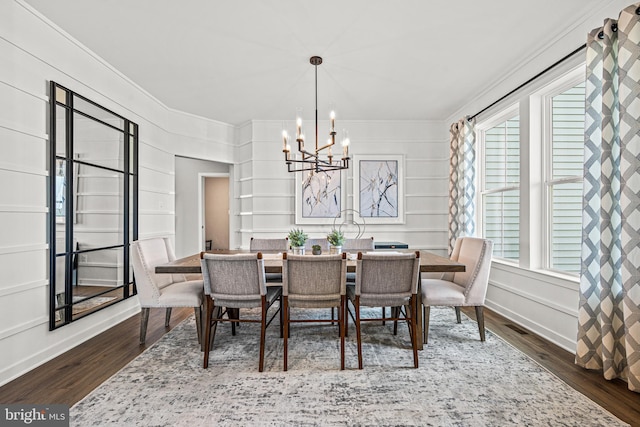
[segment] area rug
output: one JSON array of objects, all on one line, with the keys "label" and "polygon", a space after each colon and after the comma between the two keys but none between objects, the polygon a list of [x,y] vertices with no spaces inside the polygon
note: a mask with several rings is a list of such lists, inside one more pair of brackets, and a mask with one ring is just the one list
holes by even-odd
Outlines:
[{"label": "area rug", "polygon": [[[479,340],[477,324],[468,318],[457,324],[453,310],[446,308],[432,308],[429,344],[419,354],[420,367],[415,370],[406,326],[400,325],[397,337],[392,334],[392,326],[371,322],[363,327],[364,370],[358,370],[355,331],[351,323],[346,352],[347,369],[340,372],[339,341],[336,326],[298,324],[293,326],[289,343],[289,371],[283,372],[283,345],[277,324],[267,329],[265,372],[258,373],[258,347],[259,325],[242,323],[236,336],[232,336],[228,323],[219,327],[207,370],[202,368],[202,357],[196,337],[193,317],[182,323],[71,409],[71,426],[109,425],[128,426],[337,426],[620,426],[625,424],[490,332],[483,343]],[[328,310],[310,313],[314,316],[328,316]],[[309,314],[308,310],[303,314],[292,310],[292,316]]]}]

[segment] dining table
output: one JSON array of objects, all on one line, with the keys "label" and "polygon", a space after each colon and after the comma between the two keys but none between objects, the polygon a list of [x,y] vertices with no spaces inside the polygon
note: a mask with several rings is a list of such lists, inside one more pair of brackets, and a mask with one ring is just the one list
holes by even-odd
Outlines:
[{"label": "dining table", "polygon": [[[430,273],[465,272],[465,264],[450,259],[425,250],[396,249],[392,252],[420,252],[420,274],[425,273]],[[200,252],[198,253],[156,266],[155,271],[158,274],[201,274]],[[263,253],[264,263],[266,273],[282,273],[282,256],[281,252],[259,251]],[[423,350],[423,331],[421,291],[421,280],[419,280],[417,297],[418,299],[416,318],[417,327],[418,349]],[[355,272],[357,275],[356,264],[357,251],[348,255],[347,260],[347,272]],[[250,251],[244,250],[211,250],[206,253],[227,254],[231,255],[235,254],[250,253]],[[386,250],[382,251],[378,250],[366,252],[384,252],[388,253],[391,251]]]}]

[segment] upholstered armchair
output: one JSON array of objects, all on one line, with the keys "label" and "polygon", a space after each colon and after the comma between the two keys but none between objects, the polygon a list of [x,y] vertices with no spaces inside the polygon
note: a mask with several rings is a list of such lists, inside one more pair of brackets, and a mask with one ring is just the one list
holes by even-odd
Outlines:
[{"label": "upholstered armchair", "polygon": [[203,298],[203,280],[187,280],[183,274],[155,274],[155,266],[176,260],[169,239],[165,238],[151,238],[153,239],[133,241],[131,248],[131,256],[137,292],[141,307],[140,345],[145,343],[149,312],[151,308],[166,308],[165,327],[169,326],[172,307],[193,307],[197,326],[198,340],[201,341],[201,321]]},{"label": "upholstered armchair", "polygon": [[493,241],[485,239],[470,237],[462,237],[457,239],[451,256],[452,260],[465,264],[465,272],[444,273],[441,279],[423,279],[421,283],[424,325],[424,344],[428,341],[430,306],[453,306],[456,311],[457,322],[461,323],[460,307],[472,305],[475,309],[481,341],[485,341],[485,335],[483,309],[487,288],[492,256]]},{"label": "upholstered armchair", "polygon": [[[358,366],[361,370],[363,366],[361,328],[361,323],[365,321],[379,321],[385,318],[361,318],[360,313],[361,306],[372,307],[399,307],[392,312],[392,317],[386,319],[396,321],[401,320],[406,321],[409,329],[414,359],[414,367],[418,369],[417,316],[417,291],[420,265],[419,252],[409,253],[389,253],[391,252],[365,254],[358,252],[356,284],[347,288],[347,296],[354,306],[358,353]],[[397,322],[393,332],[397,333]],[[404,311],[399,308],[404,306]]]}]

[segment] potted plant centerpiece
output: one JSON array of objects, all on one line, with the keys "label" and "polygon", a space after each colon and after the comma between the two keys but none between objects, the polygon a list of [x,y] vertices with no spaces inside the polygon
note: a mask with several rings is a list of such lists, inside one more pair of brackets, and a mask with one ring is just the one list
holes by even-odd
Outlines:
[{"label": "potted plant centerpiece", "polygon": [[330,245],[330,254],[342,254],[342,247],[344,243],[345,239],[343,232],[335,228],[327,235],[327,239]]},{"label": "potted plant centerpiece", "polygon": [[320,245],[312,245],[312,254],[315,255],[321,255],[322,253],[322,249]]},{"label": "potted plant centerpiece", "polygon": [[307,238],[308,240],[308,235],[304,233],[302,229],[292,229],[289,233],[288,237],[293,253],[294,254],[298,254],[303,255],[305,252],[305,245]]}]

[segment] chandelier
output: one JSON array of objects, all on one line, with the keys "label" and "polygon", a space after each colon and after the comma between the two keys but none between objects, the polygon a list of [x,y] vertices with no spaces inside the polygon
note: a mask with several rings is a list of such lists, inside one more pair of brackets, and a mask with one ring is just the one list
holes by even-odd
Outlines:
[{"label": "chandelier", "polygon": [[315,68],[315,150],[309,151],[305,146],[305,137],[302,131],[302,119],[299,113],[296,119],[296,138],[298,155],[292,159],[291,152],[291,147],[289,143],[289,136],[286,130],[283,130],[283,151],[285,155],[285,160],[288,168],[288,172],[310,171],[311,173],[344,169],[348,169],[349,165],[349,139],[345,130],[342,142],[342,158],[336,158],[332,152],[332,148],[335,144],[336,137],[335,124],[335,111],[330,111],[330,127],[329,138],[326,144],[321,146],[319,145],[318,132],[317,67],[322,63],[322,58],[318,56],[312,56],[309,61]]}]

